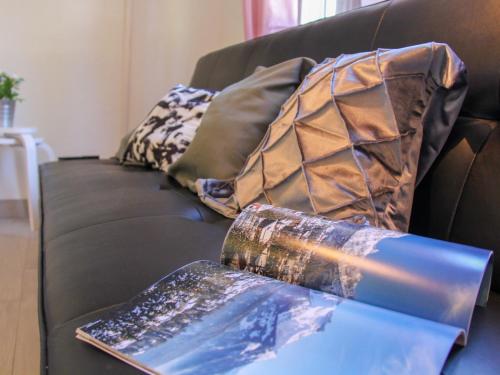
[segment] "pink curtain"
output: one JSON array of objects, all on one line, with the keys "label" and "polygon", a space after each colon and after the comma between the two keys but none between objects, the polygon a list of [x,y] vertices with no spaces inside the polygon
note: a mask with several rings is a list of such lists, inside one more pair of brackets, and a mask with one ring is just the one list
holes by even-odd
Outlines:
[{"label": "pink curtain", "polygon": [[271,33],[290,27],[295,26],[299,24],[299,4],[300,0],[243,0],[244,12],[245,36],[246,40]]}]

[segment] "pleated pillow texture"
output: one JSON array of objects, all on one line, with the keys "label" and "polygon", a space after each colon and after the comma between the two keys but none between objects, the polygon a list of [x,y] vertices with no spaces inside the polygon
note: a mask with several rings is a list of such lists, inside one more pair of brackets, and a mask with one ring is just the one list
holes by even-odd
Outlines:
[{"label": "pleated pillow texture", "polygon": [[234,180],[199,179],[196,183],[197,194],[205,204],[228,217],[235,217],[241,209],[254,202],[265,203],[338,219],[345,219],[363,216],[373,225],[389,229],[407,231],[411,212],[415,183],[423,177],[443,146],[458,115],[467,90],[465,65],[446,44],[428,43],[399,49],[381,49],[370,52],[340,56],[317,65],[283,106],[279,115],[269,127],[261,143],[249,157],[240,173]]}]

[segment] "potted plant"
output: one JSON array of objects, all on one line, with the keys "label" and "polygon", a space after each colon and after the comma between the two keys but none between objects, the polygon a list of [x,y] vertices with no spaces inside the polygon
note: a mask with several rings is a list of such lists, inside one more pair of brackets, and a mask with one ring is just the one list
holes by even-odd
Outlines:
[{"label": "potted plant", "polygon": [[2,127],[13,127],[13,122],[16,102],[20,101],[19,92],[19,86],[23,79],[15,75],[10,75],[5,72],[0,71],[0,122]]}]

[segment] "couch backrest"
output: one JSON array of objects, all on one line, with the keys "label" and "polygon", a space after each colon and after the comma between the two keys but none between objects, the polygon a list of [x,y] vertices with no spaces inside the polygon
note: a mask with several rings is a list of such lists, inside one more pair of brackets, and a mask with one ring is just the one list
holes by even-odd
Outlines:
[{"label": "couch backrest", "polygon": [[[258,65],[268,66],[297,56],[308,56],[318,61],[344,53],[367,51],[379,48],[396,48],[431,41],[448,43],[467,65],[469,80],[469,91],[464,103],[461,115],[444,150],[416,191],[412,219],[411,232],[451,241],[464,243],[500,251],[500,6],[500,2],[495,0],[389,0],[374,5],[347,12],[333,17],[266,36],[210,53],[199,60],[191,82],[193,86],[214,89],[221,89],[251,74]],[[500,290],[500,258],[499,254],[494,279],[494,289]]]}]

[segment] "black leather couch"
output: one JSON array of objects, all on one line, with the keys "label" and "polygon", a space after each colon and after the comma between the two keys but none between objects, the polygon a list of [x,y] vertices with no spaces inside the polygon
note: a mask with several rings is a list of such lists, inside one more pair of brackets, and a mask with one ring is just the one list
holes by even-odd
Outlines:
[{"label": "black leather couch", "polygon": [[[127,300],[164,275],[189,262],[199,259],[217,259],[224,236],[230,222],[202,205],[195,196],[157,172],[122,166],[111,160],[80,160],[46,164],[41,167],[42,213],[40,279],[40,312],[42,372],[52,374],[137,374],[137,370],[75,339],[75,328],[98,317],[105,311]],[[500,105],[499,92],[500,70],[500,2],[496,0],[396,0],[388,1],[216,51],[199,59],[191,85],[205,88],[220,89],[250,74],[257,65],[270,65],[297,56],[309,56],[319,61],[326,57],[384,47],[390,48],[430,41],[446,42],[458,53],[469,69],[470,88],[461,115],[444,150],[416,193],[411,232],[442,239],[470,244],[494,250],[500,249]],[[500,293],[499,259],[488,308],[476,308],[468,347],[454,349],[445,367],[445,374],[500,374]]]}]

